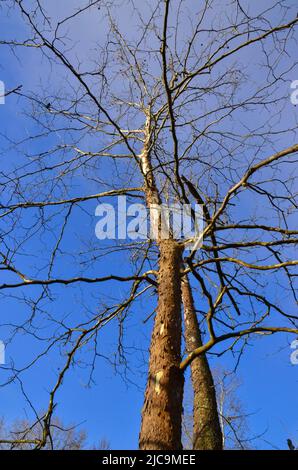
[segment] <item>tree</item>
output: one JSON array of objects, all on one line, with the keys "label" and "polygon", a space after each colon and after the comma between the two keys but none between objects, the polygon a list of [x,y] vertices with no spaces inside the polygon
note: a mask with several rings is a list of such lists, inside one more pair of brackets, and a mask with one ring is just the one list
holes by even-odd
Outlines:
[{"label": "tree", "polygon": [[[194,393],[193,400],[193,448],[199,450],[222,450],[223,446],[223,438],[217,406],[216,390],[211,370],[205,353],[194,359],[191,364],[191,372],[193,389]],[[182,282],[182,299],[184,308],[185,330],[185,337],[187,352],[189,353],[203,345],[192,293],[187,277]]]},{"label": "tree", "polygon": [[[141,297],[151,300],[150,294],[156,295],[157,305],[150,348],[149,371],[144,403],[140,436],[140,449],[180,449],[184,370],[200,361],[208,372],[206,353],[222,354],[239,346],[241,355],[252,336],[282,333],[298,334],[297,317],[293,310],[296,303],[294,246],[297,242],[297,230],[293,229],[293,213],[296,206],[293,165],[296,161],[298,146],[295,136],[295,118],[289,98],[290,75],[296,65],[290,56],[295,47],[296,11],[288,2],[277,2],[264,7],[259,2],[206,0],[202,5],[190,0],[154,2],[138,7],[135,2],[79,1],[70,10],[58,14],[40,1],[2,1],[2,9],[22,25],[18,34],[6,33],[0,41],[0,45],[25,60],[37,53],[44,66],[38,72],[39,83],[29,89],[9,87],[15,91],[6,98],[17,97],[25,107],[29,135],[20,138],[5,136],[2,151],[12,155],[13,163],[5,161],[1,175],[2,270],[6,277],[0,288],[6,301],[9,294],[30,309],[25,319],[4,319],[11,339],[22,330],[38,342],[40,329],[47,334],[47,346],[27,364],[17,369],[12,363],[10,383],[49,353],[68,350],[49,396],[48,410],[41,418],[43,434],[37,448],[45,447],[51,436],[51,424],[58,393],[66,374],[76,362],[83,346],[92,345],[94,357],[88,359],[93,374],[99,353],[97,337],[107,324],[119,320],[120,336],[117,351],[121,362],[126,361],[123,343],[123,326]],[[206,224],[199,238],[176,238],[172,232],[164,239],[161,232],[147,240],[116,240],[99,248],[84,233],[96,201],[112,201],[120,195],[126,195],[128,202],[144,201],[148,210],[162,203],[201,204]],[[182,358],[181,281],[188,274],[190,288],[199,287],[197,307],[202,342]],[[51,306],[59,294],[67,301],[67,287],[83,285],[90,304],[79,317],[75,309],[69,317]],[[78,48],[74,34],[88,12],[101,21],[101,36],[96,47]],[[122,286],[123,298],[111,299],[106,289],[109,284]],[[110,272],[111,254],[118,255],[116,272]],[[52,69],[56,80],[49,84],[46,78]],[[211,381],[207,401],[213,401]],[[92,192],[85,188],[95,184],[98,189]],[[90,301],[89,288],[98,301]],[[66,265],[69,259],[76,260],[73,266]],[[156,226],[160,230],[161,220],[158,216]]]},{"label": "tree", "polygon": [[[246,410],[243,402],[239,397],[239,388],[241,383],[234,372],[217,368],[212,371],[212,378],[216,394],[216,402],[218,405],[218,416],[220,424],[221,434],[221,445],[224,450],[249,450],[253,448],[258,448],[259,444],[258,440],[266,433],[258,435],[253,434],[249,421],[250,413]],[[194,421],[195,414],[193,409],[196,404],[195,394],[189,384],[186,384],[184,413],[183,420],[183,441],[186,449],[191,449],[195,446],[194,441],[195,430]],[[215,433],[217,428],[212,425],[208,428],[209,436],[213,437],[212,432]],[[207,436],[208,434],[203,432],[201,439]],[[200,442],[201,450],[205,443],[203,441],[203,446]],[[203,413],[203,419],[206,414],[207,413]],[[215,445],[212,449],[214,451]]]},{"label": "tree", "polygon": [[[42,439],[43,428],[41,423],[31,423],[27,420],[17,420],[9,427],[3,418],[0,421],[0,449],[21,450],[27,450],[34,449]],[[55,418],[52,423],[52,428],[51,439],[44,448],[48,450],[78,450],[87,448],[88,445],[86,432],[81,430],[77,430],[75,426],[66,426],[57,418]],[[109,443],[103,438],[94,449],[109,449]]]}]

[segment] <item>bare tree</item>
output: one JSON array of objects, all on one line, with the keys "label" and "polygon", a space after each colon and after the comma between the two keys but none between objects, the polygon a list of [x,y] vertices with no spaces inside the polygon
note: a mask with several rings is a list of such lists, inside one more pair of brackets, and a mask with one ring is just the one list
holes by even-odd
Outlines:
[{"label": "bare tree", "polygon": [[[217,409],[222,438],[221,445],[224,450],[248,450],[259,447],[260,439],[266,433],[264,432],[258,435],[254,433],[249,420],[252,413],[249,413],[243,402],[239,397],[239,390],[241,383],[234,372],[225,370],[221,368],[212,370],[212,377],[216,394]],[[195,431],[194,420],[196,411],[193,410],[194,406],[198,405],[190,383],[186,383],[184,412],[183,419],[183,440],[185,449],[192,449],[194,446],[194,437]],[[212,437],[212,431],[215,433],[216,429],[211,422],[211,427],[207,430]],[[208,437],[208,433],[203,431],[203,437]]]},{"label": "bare tree", "polygon": [[[9,427],[3,418],[0,421],[0,438],[1,440],[0,449],[21,450],[29,450],[35,448],[42,438],[43,428],[41,423],[31,423],[27,420],[16,420]],[[65,426],[59,418],[54,418],[52,424],[51,439],[44,448],[48,450],[75,450],[86,449],[88,445],[86,431],[78,430],[76,426]],[[94,449],[109,449],[109,444],[106,439],[102,439],[97,446],[94,446]]]},{"label": "bare tree", "polygon": [[[193,448],[199,450],[222,450],[223,446],[223,438],[217,406],[216,391],[211,370],[205,353],[194,359],[191,364],[191,372],[193,389],[194,393],[193,400]],[[185,330],[185,340],[188,353],[202,346],[202,340],[193,297],[187,277],[181,283],[182,298],[184,310]]]},{"label": "bare tree", "polygon": [[[265,7],[258,2],[205,0],[202,5],[190,0],[153,2],[139,6],[132,0],[118,2],[77,0],[69,11],[58,14],[42,1],[1,1],[2,11],[22,25],[19,34],[5,34],[0,44],[22,59],[37,54],[44,67],[38,71],[40,82],[29,89],[14,87],[7,100],[15,96],[24,105],[29,133],[20,138],[7,135],[3,138],[3,155],[13,154],[13,163],[5,162],[1,174],[1,270],[7,277],[0,286],[5,302],[9,296],[29,308],[26,319],[3,319],[11,341],[21,331],[47,346],[25,365],[11,364],[7,384],[17,380],[48,354],[62,352],[63,364],[51,389],[47,411],[39,418],[44,430],[35,447],[44,448],[51,438],[51,424],[59,391],[65,377],[84,349],[93,375],[97,359],[103,356],[98,349],[98,336],[109,322],[118,322],[120,332],[117,352],[120,362],[126,362],[123,334],[125,321],[135,311],[139,297],[150,301],[157,290],[157,305],[150,348],[149,371],[142,417],[140,449],[180,449],[184,370],[197,359],[212,351],[220,356],[227,350],[243,353],[247,341],[257,334],[298,333],[296,306],[294,249],[298,232],[293,227],[296,203],[294,166],[298,149],[295,118],[289,98],[289,81],[296,64],[290,55],[296,46],[295,32],[298,21],[295,9],[287,2],[268,2]],[[130,202],[144,201],[148,208],[159,203],[202,204],[206,226],[198,239],[176,239],[172,233],[166,241],[160,234],[156,239],[115,241],[99,247],[85,233],[95,209],[92,203],[105,199],[111,200],[125,194]],[[197,305],[202,342],[181,358],[181,279],[189,276],[189,289],[196,285],[199,289]],[[53,307],[57,296],[62,295],[66,303],[68,289],[83,286],[96,297],[96,302],[84,303],[83,313],[65,315]],[[85,16],[92,13],[101,23],[101,36],[96,47],[92,41],[82,50],[78,49],[74,32]],[[122,286],[123,297],[107,295],[107,283]],[[111,255],[118,256],[118,271],[110,273]],[[54,72],[55,81],[49,85],[47,75]],[[39,337],[41,329],[47,337]]]},{"label": "bare tree", "polygon": [[234,372],[233,372],[218,369],[214,371],[214,376],[219,412],[221,426],[223,437],[223,445],[225,449],[229,449],[248,450],[252,448],[257,444],[259,439],[266,433],[264,431],[258,435],[254,434],[252,429],[250,428],[249,419],[252,413],[249,413],[245,407],[242,400],[239,399],[239,390],[241,383]]},{"label": "bare tree", "polygon": [[297,450],[294,445],[291,439],[287,439],[287,443],[289,451],[290,450]]}]

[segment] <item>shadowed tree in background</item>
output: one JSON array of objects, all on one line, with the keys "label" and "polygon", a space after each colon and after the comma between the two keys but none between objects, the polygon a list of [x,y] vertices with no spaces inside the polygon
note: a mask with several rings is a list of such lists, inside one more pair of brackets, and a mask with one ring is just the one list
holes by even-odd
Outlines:
[{"label": "shadowed tree in background", "polygon": [[[295,285],[297,230],[293,229],[297,204],[295,190],[295,166],[298,148],[294,110],[289,95],[291,77],[296,65],[291,57],[296,50],[297,12],[289,2],[205,1],[154,1],[140,6],[132,1],[78,1],[62,14],[51,9],[46,1],[1,1],[2,13],[20,25],[17,34],[7,30],[0,38],[0,46],[24,61],[36,54],[41,62],[37,81],[13,91],[6,100],[17,98],[18,107],[23,107],[26,132],[18,129],[17,138],[2,134],[1,207],[1,262],[3,303],[8,299],[23,305],[21,318],[0,317],[10,342],[22,332],[31,337],[37,352],[27,363],[5,365],[7,376],[2,385],[20,381],[26,386],[26,372],[50,355],[61,355],[61,366],[50,392],[47,411],[39,418],[44,430],[35,447],[47,447],[53,430],[53,417],[59,391],[68,372],[81,361],[90,366],[90,383],[98,360],[114,361],[112,352],[100,350],[98,338],[111,323],[119,326],[119,335],[115,361],[127,365],[125,330],[128,318],[140,318],[140,300],[151,309],[145,313],[154,319],[140,437],[140,449],[181,449],[181,429],[184,371],[191,366],[195,398],[195,449],[221,448],[216,399],[206,353],[211,351],[218,356],[229,350],[240,357],[253,336],[280,333],[298,334]],[[114,240],[97,242],[93,236],[95,203],[105,200],[115,207],[116,197],[127,195],[127,204],[144,202],[148,210],[152,204],[201,204],[204,216],[204,229],[200,239],[174,238],[129,239],[126,235]],[[188,275],[187,294],[191,300],[193,286],[198,289],[192,319],[196,335],[193,349],[186,333],[186,355],[182,353],[181,287]],[[98,18],[98,42],[76,42],[75,33],[80,21]],[[84,302],[71,308],[70,292],[77,296],[85,293]],[[151,305],[154,298],[157,306],[152,315]]]}]

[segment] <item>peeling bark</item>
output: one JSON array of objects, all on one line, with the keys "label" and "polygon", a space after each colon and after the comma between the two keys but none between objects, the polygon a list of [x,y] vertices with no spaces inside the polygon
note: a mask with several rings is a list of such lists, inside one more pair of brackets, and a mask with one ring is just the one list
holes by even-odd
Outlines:
[{"label": "peeling bark", "polygon": [[[213,379],[206,355],[203,354],[193,360],[191,364],[191,375],[194,394],[193,423],[193,449],[198,450],[223,450],[223,437],[218,414],[217,403],[215,388]],[[194,302],[190,285],[186,276],[181,284],[183,307],[184,305],[185,333],[186,348],[188,353],[202,345],[200,329],[195,310]]]},{"label": "peeling bark", "polygon": [[[161,240],[157,234],[157,244],[160,252],[158,282],[158,304],[154,327],[151,340],[148,378],[142,414],[142,421],[139,439],[139,448],[145,450],[179,450],[183,447],[181,441],[183,390],[184,378],[183,373],[179,366],[181,361],[181,341],[182,331],[181,308],[181,288],[180,273],[182,258],[182,248],[173,240]],[[161,198],[157,188],[151,163],[150,152],[150,112],[148,114],[144,131],[145,137],[143,150],[140,156],[142,170],[144,178],[146,201],[148,209],[154,205],[161,205]],[[160,222],[155,220],[158,233]]]},{"label": "peeling bark", "polygon": [[179,367],[181,360],[181,286],[179,275],[181,266],[182,249],[174,240],[164,240],[159,243],[160,252],[158,298],[158,305],[154,328],[152,335],[150,351],[149,373],[142,416],[142,422],[140,436],[140,449],[147,450],[178,450],[182,449],[181,438],[181,422],[182,416],[183,386],[184,381],[183,374]]}]

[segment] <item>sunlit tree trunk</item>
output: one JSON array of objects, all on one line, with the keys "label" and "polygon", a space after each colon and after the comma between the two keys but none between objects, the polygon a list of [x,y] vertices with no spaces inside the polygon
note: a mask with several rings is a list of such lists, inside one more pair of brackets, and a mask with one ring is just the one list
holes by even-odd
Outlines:
[{"label": "sunlit tree trunk", "polygon": [[149,373],[142,416],[142,423],[140,435],[140,448],[148,450],[181,450],[181,426],[183,391],[183,374],[179,367],[181,359],[181,291],[180,282],[181,248],[172,240],[160,241],[160,254],[158,296],[158,305],[151,342],[150,353]]},{"label": "sunlit tree trunk", "polygon": [[[197,450],[222,450],[223,446],[223,440],[217,406],[216,392],[212,375],[206,355],[203,354],[193,360],[191,364],[191,375],[194,395],[193,418],[193,448]],[[182,283],[182,300],[184,309],[185,327],[185,338],[187,351],[190,352],[202,345],[200,329],[195,309],[191,288],[187,277],[184,277]]]}]

